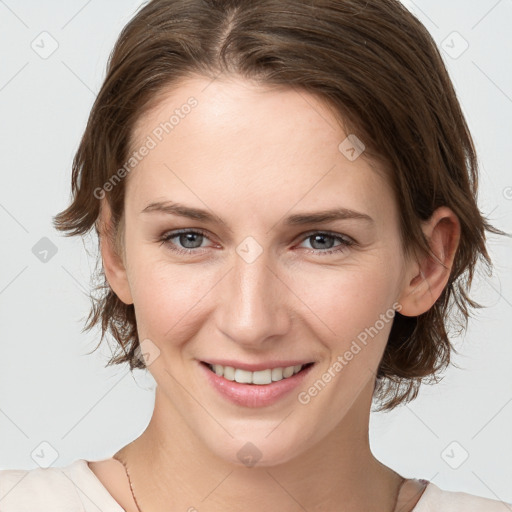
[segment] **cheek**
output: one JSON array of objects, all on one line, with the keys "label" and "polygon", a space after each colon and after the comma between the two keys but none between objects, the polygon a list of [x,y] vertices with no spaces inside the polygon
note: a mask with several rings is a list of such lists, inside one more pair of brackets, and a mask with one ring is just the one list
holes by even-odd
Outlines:
[{"label": "cheek", "polygon": [[335,339],[337,343],[350,341],[366,328],[374,325],[381,315],[388,313],[396,299],[397,295],[399,270],[390,265],[386,268],[376,260],[369,260],[364,264],[342,266],[338,269],[331,268],[301,275],[300,279],[295,279],[293,288],[304,303],[318,319],[318,325],[323,325],[321,332],[326,332],[326,339]]},{"label": "cheek", "polygon": [[130,279],[131,290],[134,303],[138,329],[140,338],[149,338],[153,340],[165,340],[169,342],[189,339],[193,334],[193,330],[197,323],[202,301],[207,301],[207,292],[213,287],[207,283],[215,283],[214,279],[207,276],[205,271],[191,266],[182,266],[160,261],[145,261],[142,257],[138,261],[134,257]]}]

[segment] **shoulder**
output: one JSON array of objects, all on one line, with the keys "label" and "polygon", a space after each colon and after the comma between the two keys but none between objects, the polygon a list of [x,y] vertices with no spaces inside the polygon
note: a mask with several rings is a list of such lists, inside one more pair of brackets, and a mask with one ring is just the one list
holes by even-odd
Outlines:
[{"label": "shoulder", "polygon": [[0,510],[7,512],[21,512],[27,510],[43,510],[37,506],[43,503],[46,508],[51,507],[54,511],[79,510],[80,500],[72,482],[65,473],[69,466],[59,468],[55,467],[41,468],[26,470],[17,469],[7,470],[0,470]]},{"label": "shoulder", "polygon": [[88,467],[87,461],[83,459],[78,459],[67,466],[59,467],[38,468],[26,470],[20,469],[8,469],[0,470],[0,511],[5,512],[82,512],[97,509],[93,506],[106,505],[103,512],[122,512],[122,508],[116,504]]},{"label": "shoulder", "polygon": [[511,506],[512,504],[505,502],[474,495],[463,492],[449,491],[441,489],[430,481],[413,511],[414,512],[505,512],[507,505]]}]

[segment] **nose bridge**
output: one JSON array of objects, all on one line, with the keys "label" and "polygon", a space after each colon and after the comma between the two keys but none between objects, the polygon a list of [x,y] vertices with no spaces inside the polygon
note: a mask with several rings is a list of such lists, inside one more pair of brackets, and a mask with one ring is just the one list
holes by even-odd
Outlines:
[{"label": "nose bridge", "polygon": [[219,328],[228,336],[239,343],[249,344],[257,344],[270,336],[284,333],[287,326],[287,322],[283,300],[285,296],[282,289],[283,283],[276,277],[269,253],[253,240],[246,240],[239,245],[233,259],[233,267],[223,284],[221,300],[219,304],[222,311]]}]

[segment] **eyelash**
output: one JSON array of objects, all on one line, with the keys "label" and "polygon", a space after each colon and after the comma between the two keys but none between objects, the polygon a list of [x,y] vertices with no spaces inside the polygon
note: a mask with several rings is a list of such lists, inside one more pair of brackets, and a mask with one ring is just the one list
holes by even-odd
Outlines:
[{"label": "eyelash", "polygon": [[[340,253],[346,250],[346,248],[354,245],[357,243],[348,237],[328,232],[320,231],[315,231],[307,233],[305,237],[304,235],[303,241],[316,235],[321,235],[332,238],[341,242],[341,244],[335,249],[326,250],[312,249],[305,249],[310,253],[325,255]],[[200,248],[193,249],[181,248],[176,248],[171,240],[183,234],[192,234],[201,235],[208,238],[207,233],[199,229],[197,230],[180,230],[166,233],[158,240],[162,243],[159,245],[167,245],[170,250],[179,254],[198,254]]]}]

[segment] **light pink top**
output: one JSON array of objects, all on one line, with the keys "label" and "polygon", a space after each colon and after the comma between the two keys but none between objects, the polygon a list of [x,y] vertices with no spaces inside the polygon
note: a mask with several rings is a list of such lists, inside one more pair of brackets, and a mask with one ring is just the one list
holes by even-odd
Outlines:
[{"label": "light pink top", "polygon": [[[0,470],[0,512],[124,512],[123,508],[116,502],[89,467],[85,459],[77,459],[68,466],[62,467],[39,468],[28,470]],[[476,496],[461,492],[444,491],[430,481],[412,512],[503,512],[512,511],[512,504],[504,502]]]}]

